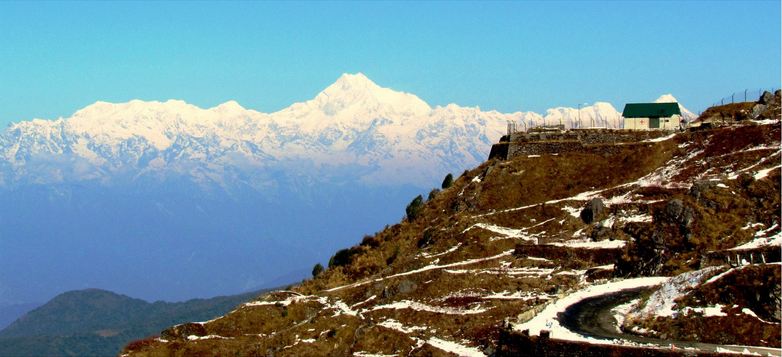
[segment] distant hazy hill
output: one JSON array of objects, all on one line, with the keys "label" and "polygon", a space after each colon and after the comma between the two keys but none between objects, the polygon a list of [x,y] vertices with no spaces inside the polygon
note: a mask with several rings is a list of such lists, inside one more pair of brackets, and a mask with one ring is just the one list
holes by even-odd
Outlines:
[{"label": "distant hazy hill", "polygon": [[26,314],[0,332],[0,356],[59,356],[63,355],[86,356],[116,355],[124,345],[133,340],[156,334],[164,327],[187,321],[200,321],[207,320],[226,313],[241,303],[257,296],[260,292],[245,293],[240,295],[216,297],[209,299],[196,299],[178,303],[158,302],[152,303],[107,291],[96,289],[89,289],[63,293],[42,306]]},{"label": "distant hazy hill", "polygon": [[21,304],[11,304],[0,306],[0,331],[6,327],[13,322],[22,315],[36,307],[40,306],[40,303],[25,303]]}]

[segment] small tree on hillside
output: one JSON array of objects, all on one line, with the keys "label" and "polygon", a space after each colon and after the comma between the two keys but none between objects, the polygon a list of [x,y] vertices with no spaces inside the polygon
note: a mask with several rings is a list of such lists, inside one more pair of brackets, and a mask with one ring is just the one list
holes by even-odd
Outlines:
[{"label": "small tree on hillside", "polygon": [[428,196],[427,201],[429,201],[433,200],[440,191],[440,190],[435,188],[431,190]]},{"label": "small tree on hillside", "polygon": [[319,275],[324,271],[324,267],[319,263],[316,263],[313,268],[312,270],[312,274],[313,278],[317,277]]},{"label": "small tree on hillside", "polygon": [[407,205],[406,210],[406,215],[408,220],[411,221],[415,220],[418,216],[423,206],[423,198],[420,194]]},{"label": "small tree on hillside", "polygon": [[448,173],[445,177],[441,185],[442,189],[446,189],[452,186],[453,182],[453,175],[450,173]]}]

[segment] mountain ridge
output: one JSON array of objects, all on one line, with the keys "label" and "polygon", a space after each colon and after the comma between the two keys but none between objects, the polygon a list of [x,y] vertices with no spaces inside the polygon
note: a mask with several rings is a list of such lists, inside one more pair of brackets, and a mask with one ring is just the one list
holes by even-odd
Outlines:
[{"label": "mountain ridge", "polygon": [[[532,112],[503,113],[450,104],[433,108],[413,94],[381,87],[362,74],[345,74],[310,100],[296,103],[274,113],[264,113],[245,108],[233,99],[206,110],[182,100],[152,101],[133,100],[123,103],[96,102],[77,111],[70,117],[50,121],[38,119],[11,124],[0,136],[0,187],[24,181],[27,173],[39,170],[33,162],[44,161],[61,171],[60,176],[33,172],[40,180],[66,181],[97,180],[102,183],[112,182],[112,174],[134,169],[140,175],[157,172],[165,165],[188,176],[187,167],[196,162],[207,179],[219,184],[225,168],[238,167],[261,169],[282,162],[312,162],[316,165],[326,164],[340,166],[357,163],[373,170],[360,181],[402,183],[422,185],[449,171],[456,171],[477,164],[487,154],[486,149],[504,133],[508,121],[520,122],[525,127],[561,123],[568,127],[602,126],[615,128],[621,126],[620,114],[610,103],[599,102],[578,109],[562,107],[549,109],[545,115]],[[65,156],[72,164],[51,162],[52,155]],[[81,171],[95,171],[85,175],[73,171],[73,166],[81,166]],[[657,99],[676,100],[670,94]],[[188,174],[195,179],[200,174]]]}]

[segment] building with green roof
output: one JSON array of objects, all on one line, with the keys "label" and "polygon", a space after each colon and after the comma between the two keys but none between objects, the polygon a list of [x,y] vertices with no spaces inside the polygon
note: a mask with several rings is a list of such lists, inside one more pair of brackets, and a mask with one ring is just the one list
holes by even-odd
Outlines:
[{"label": "building with green roof", "polygon": [[681,111],[678,103],[629,103],[625,105],[622,115],[624,119],[624,129],[639,130],[675,130],[680,128],[681,120]]}]

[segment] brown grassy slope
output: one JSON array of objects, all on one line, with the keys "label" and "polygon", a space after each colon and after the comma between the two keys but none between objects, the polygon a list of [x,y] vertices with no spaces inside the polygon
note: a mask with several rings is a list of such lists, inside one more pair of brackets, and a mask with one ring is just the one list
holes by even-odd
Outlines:
[{"label": "brown grassy slope", "polygon": [[554,199],[569,197],[581,192],[614,186],[639,178],[670,159],[679,150],[671,140],[656,144],[625,145],[617,154],[607,154],[567,153],[553,159],[549,157],[522,157],[488,167],[492,169],[480,184],[481,194],[475,205],[475,209],[482,211],[507,208],[539,203]]},{"label": "brown grassy slope", "polygon": [[[709,252],[730,248],[749,241],[755,233],[755,229],[742,229],[749,223],[761,223],[767,228],[780,221],[780,185],[779,170],[772,171],[767,179],[757,180],[751,175],[758,169],[770,167],[780,162],[779,140],[780,130],[778,124],[759,126],[753,125],[686,134],[682,137],[692,158],[671,180],[678,182],[693,182],[688,190],[667,190],[665,201],[649,206],[655,218],[654,223],[626,231],[635,241],[627,247],[623,257],[618,264],[618,274],[623,275],[637,275],[676,274],[695,269],[701,265],[702,258]],[[678,215],[668,213],[671,200],[679,200],[684,211]],[[743,167],[754,168],[742,172]]]},{"label": "brown grassy slope", "polygon": [[[654,336],[670,336],[682,340],[688,340],[719,344],[738,345],[759,345],[779,348],[782,344],[780,337],[781,330],[778,315],[779,300],[780,264],[766,264],[764,265],[751,265],[733,269],[715,281],[698,286],[676,301],[676,309],[679,313],[673,317],[657,317],[646,321],[633,323],[651,331]],[[720,306],[723,316],[706,316],[701,312],[686,307],[702,308]]]},{"label": "brown grassy slope", "polygon": [[[746,242],[751,236],[734,234],[747,223],[736,218],[746,216],[758,222],[779,221],[779,169],[763,180],[727,179],[727,175],[754,165],[747,173],[778,164],[779,126],[765,125],[679,135],[673,140],[621,147],[617,150],[517,158],[510,161],[489,161],[459,177],[452,186],[425,204],[419,218],[390,226],[351,248],[352,253],[344,266],[332,266],[316,278],[293,287],[293,292],[282,292],[259,297],[269,303],[243,306],[222,318],[205,324],[198,336],[215,335],[220,336],[190,341],[187,333],[166,333],[166,342],[154,340],[139,344],[131,351],[140,356],[231,355],[350,355],[357,352],[410,355],[448,355],[436,346],[435,338],[490,352],[506,319],[529,315],[553,297],[587,285],[587,270],[604,264],[608,251],[592,256],[578,253],[577,249],[539,244],[575,239],[598,239],[637,240],[624,248],[624,256],[643,255],[645,237],[662,234],[670,235],[673,254],[664,260],[659,271],[669,275],[689,268],[704,250]],[[569,213],[582,207],[587,197],[598,196],[611,203],[605,215],[616,223],[605,228],[600,221],[588,225]],[[682,232],[676,216],[662,214],[673,198],[690,208],[697,220]],[[500,234],[476,225],[494,225],[520,232],[518,237]],[[729,188],[698,185],[698,194],[691,193],[693,184],[714,178]],[[654,215],[654,222],[629,222],[622,219],[634,215]],[[405,307],[392,308],[410,303],[421,304],[425,309]],[[740,151],[765,145],[772,148]],[[775,154],[777,159],[756,163]],[[578,195],[593,190],[593,195]]]},{"label": "brown grassy slope", "polygon": [[719,106],[710,107],[699,116],[698,120],[732,121],[748,119],[756,102],[741,102],[739,103],[732,103]]}]

